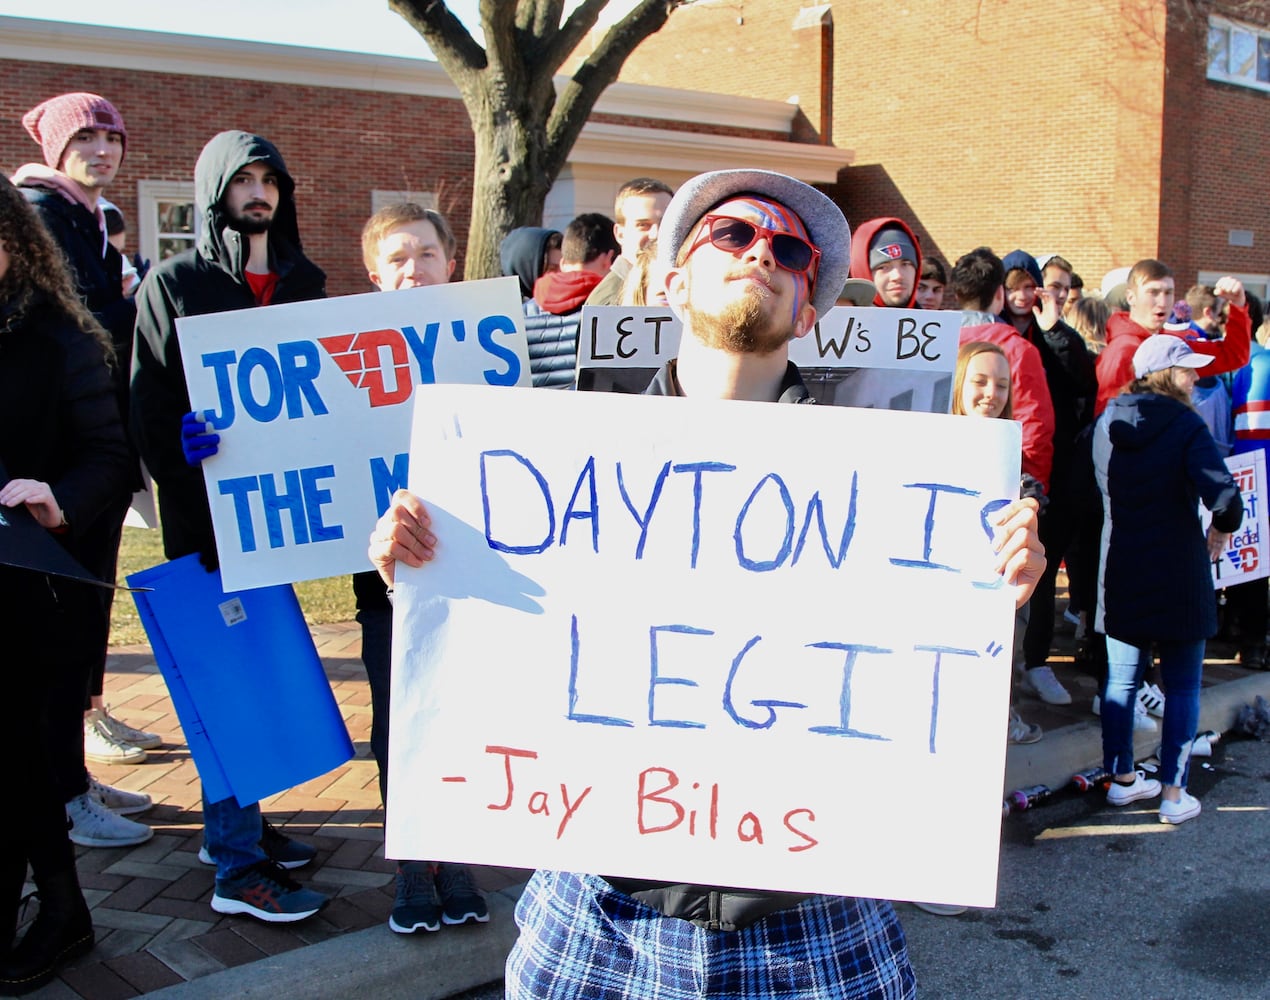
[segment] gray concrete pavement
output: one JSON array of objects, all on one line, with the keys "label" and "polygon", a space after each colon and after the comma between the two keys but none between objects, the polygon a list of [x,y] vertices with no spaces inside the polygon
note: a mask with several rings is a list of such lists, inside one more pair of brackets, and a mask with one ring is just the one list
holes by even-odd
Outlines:
[{"label": "gray concrete pavement", "polygon": [[1138,802],[1120,811],[1104,805],[1100,793],[1068,797],[1005,820],[997,907],[949,918],[900,907],[923,1000],[988,997],[1046,1000],[1123,997],[1239,1000],[1270,997],[1270,744],[1230,739],[1219,744],[1209,767],[1193,766],[1190,790],[1204,803],[1202,816],[1176,828],[1158,823],[1155,802]]}]

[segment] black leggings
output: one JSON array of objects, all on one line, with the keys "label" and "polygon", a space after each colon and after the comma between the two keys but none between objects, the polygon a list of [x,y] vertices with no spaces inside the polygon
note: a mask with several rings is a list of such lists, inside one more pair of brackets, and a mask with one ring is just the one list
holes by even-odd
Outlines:
[{"label": "black leggings", "polygon": [[5,635],[4,664],[5,697],[0,700],[0,723],[22,755],[0,755],[0,784],[13,801],[22,803],[22,816],[0,824],[0,855],[7,861],[24,857],[38,879],[74,868],[74,852],[68,836],[64,797],[48,751],[50,743],[50,705],[54,704],[58,688],[66,683],[66,639],[82,628],[84,612],[101,601],[82,584],[52,584],[42,575],[0,567],[0,634]]}]

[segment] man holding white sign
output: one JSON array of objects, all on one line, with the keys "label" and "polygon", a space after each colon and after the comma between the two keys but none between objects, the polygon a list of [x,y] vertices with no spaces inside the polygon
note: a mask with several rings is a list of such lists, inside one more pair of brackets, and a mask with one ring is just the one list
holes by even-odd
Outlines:
[{"label": "man holding white sign", "polygon": [[[165,556],[173,560],[196,552],[209,571],[217,567],[216,542],[200,463],[217,452],[220,436],[208,430],[203,414],[191,412],[176,326],[177,318],[325,297],[325,275],[301,251],[294,199],[294,183],[278,150],[265,139],[239,130],[215,135],[202,150],[195,166],[196,207],[203,221],[197,247],[162,262],[149,273],[138,294],[138,315],[133,363],[131,423],[141,454],[158,487]],[[317,854],[314,848],[288,838],[263,821],[258,803],[242,807],[232,795],[215,803],[204,800],[205,847],[199,858],[218,867],[211,907],[218,912],[247,914],[267,922],[291,922],[313,915],[329,902],[325,895],[299,886],[283,870],[305,865]],[[283,705],[267,707],[268,712],[289,710]]]},{"label": "man holding white sign", "polygon": [[[409,202],[387,206],[371,216],[362,229],[363,258],[370,279],[380,291],[448,284],[455,267],[456,240],[446,218],[437,211]],[[434,932],[447,925],[489,921],[488,908],[466,865],[406,859],[397,862],[394,906],[387,923],[395,933]],[[372,697],[371,749],[378,769],[381,796],[387,804],[392,632],[392,609],[383,582],[373,570],[353,573],[352,582],[357,607],[356,618],[362,630],[362,656]]]},{"label": "man holding white sign", "polygon": [[[539,871],[528,884],[516,912],[521,935],[507,965],[508,997],[677,997],[724,991],[732,997],[912,997],[916,989],[902,930],[890,904],[879,900]],[[685,325],[679,357],[661,370],[647,392],[656,395],[798,403],[809,400],[797,368],[788,361],[788,342],[807,333],[833,304],[849,270],[850,232],[839,208],[824,195],[790,177],[765,171],[741,170],[704,174],[688,182],[673,198],[662,221],[659,244],[669,301]],[[432,560],[437,541],[428,512],[414,495],[400,491],[372,535],[369,553],[390,584],[397,559],[416,567]],[[1046,565],[1036,534],[1036,503],[1015,501],[990,518],[996,529],[997,569],[1022,604]]]}]

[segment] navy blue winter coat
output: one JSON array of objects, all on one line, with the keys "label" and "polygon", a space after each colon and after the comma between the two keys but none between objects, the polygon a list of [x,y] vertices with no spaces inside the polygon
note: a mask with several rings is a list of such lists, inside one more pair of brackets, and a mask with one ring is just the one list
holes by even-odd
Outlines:
[{"label": "navy blue winter coat", "polygon": [[1193,640],[1210,638],[1217,630],[1214,593],[1205,535],[1197,512],[1200,501],[1213,513],[1213,524],[1221,531],[1233,531],[1241,525],[1243,508],[1241,496],[1200,415],[1180,401],[1160,394],[1123,394],[1112,399],[1094,429],[1093,461],[1104,510],[1096,630],[1140,647],[1154,640]]}]

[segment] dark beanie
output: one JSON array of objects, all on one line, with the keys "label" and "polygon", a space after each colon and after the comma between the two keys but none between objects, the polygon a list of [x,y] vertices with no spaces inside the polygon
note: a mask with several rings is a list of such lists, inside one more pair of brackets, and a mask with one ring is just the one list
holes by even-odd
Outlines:
[{"label": "dark beanie", "polygon": [[891,261],[907,259],[915,265],[919,258],[909,233],[898,227],[888,227],[880,230],[871,243],[869,253],[869,266],[871,270]]},{"label": "dark beanie", "polygon": [[1034,257],[1021,249],[1010,252],[1002,261],[1004,273],[1008,276],[1012,270],[1024,270],[1034,281],[1039,288],[1043,283],[1041,271]]}]

